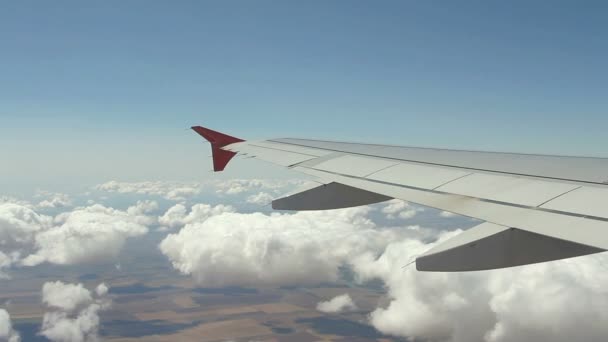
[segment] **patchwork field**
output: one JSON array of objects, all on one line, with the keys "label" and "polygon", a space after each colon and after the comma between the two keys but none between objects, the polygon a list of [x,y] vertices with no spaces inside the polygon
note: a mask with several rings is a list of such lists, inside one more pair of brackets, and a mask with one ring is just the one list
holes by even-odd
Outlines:
[{"label": "patchwork field", "polygon": [[[138,267],[137,272],[121,273],[116,271],[92,273],[88,268],[85,273],[75,271],[60,278],[63,282],[79,282],[89,289],[104,281],[110,288],[111,309],[101,312],[100,336],[107,341],[186,341],[218,342],[273,341],[279,342],[342,341],[397,341],[380,334],[366,323],[369,312],[385,301],[382,291],[352,287],[346,284],[310,287],[280,288],[273,287],[251,288],[232,287],[218,288],[200,288],[189,278],[177,274],[165,265],[149,265]],[[10,286],[0,289],[0,299],[9,310],[15,327],[21,332],[23,341],[48,341],[38,334],[45,310],[41,302],[40,288],[44,282],[58,280],[57,277],[49,277],[32,272],[10,282]],[[316,310],[317,303],[347,292],[358,305],[357,311],[340,314],[326,314]]]}]

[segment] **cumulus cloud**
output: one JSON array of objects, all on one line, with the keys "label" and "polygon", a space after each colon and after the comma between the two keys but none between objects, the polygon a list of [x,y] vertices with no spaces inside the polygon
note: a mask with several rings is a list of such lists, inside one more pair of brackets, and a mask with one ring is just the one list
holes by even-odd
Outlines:
[{"label": "cumulus cloud", "polygon": [[157,196],[178,202],[182,202],[187,200],[202,193],[203,189],[207,188],[219,195],[236,195],[254,192],[264,192],[275,195],[281,194],[291,189],[303,186],[310,182],[303,180],[250,179],[233,179],[224,181],[213,181],[203,184],[195,182],[177,182],[157,181],[127,182],[111,181],[95,186],[96,190],[112,193],[126,193],[144,195]]},{"label": "cumulus cloud", "polygon": [[448,218],[452,217],[457,216],[457,215],[451,212],[445,211],[441,211],[440,214],[441,217]]},{"label": "cumulus cloud", "polygon": [[16,204],[26,207],[33,208],[34,206],[28,201],[9,196],[0,196],[0,204],[1,204],[9,203]]},{"label": "cumulus cloud", "polygon": [[29,206],[18,203],[5,202],[0,204],[0,277],[6,278],[8,276],[5,271],[14,264],[19,262],[23,256],[32,252],[35,248],[36,236],[42,232],[52,227],[53,221],[52,217],[38,214]]},{"label": "cumulus cloud", "polygon": [[9,275],[4,271],[11,266],[12,262],[11,258],[5,254],[1,251],[0,252],[0,279],[5,279],[9,278]]},{"label": "cumulus cloud", "polygon": [[266,205],[272,202],[272,201],[275,197],[272,195],[266,192],[259,192],[259,193],[248,196],[246,200],[248,203],[260,205]]},{"label": "cumulus cloud", "polygon": [[[143,234],[147,224],[154,222],[172,228],[183,228],[163,239],[159,247],[178,271],[192,276],[202,286],[247,285],[305,285],[339,280],[341,267],[349,267],[361,285],[371,280],[380,281],[385,285],[387,299],[369,314],[370,323],[381,332],[414,340],[460,342],[571,341],[605,341],[608,331],[605,323],[608,319],[608,255],[603,254],[502,270],[461,273],[428,273],[415,271],[414,265],[402,268],[410,261],[439,242],[444,241],[461,231],[442,232],[419,226],[388,228],[378,226],[368,218],[369,207],[318,212],[251,214],[236,213],[233,207],[198,204],[191,207],[178,203],[156,219],[150,215],[159,209],[154,202],[142,202],[124,211],[96,205],[62,214],[54,218],[36,213],[32,205],[4,201],[0,206],[0,273],[31,255],[41,258],[28,261],[63,263],[92,261],[116,254],[125,239]],[[98,287],[95,292],[84,289],[91,299],[75,290],[73,298],[56,305],[49,299],[48,336],[86,336],[87,326],[99,326],[98,308],[87,313],[87,308],[107,294],[107,287]],[[259,182],[239,182],[218,186],[220,194],[240,194],[245,199],[263,193],[271,195],[286,189],[267,187]],[[380,209],[389,218],[407,218],[415,208],[402,201],[391,201]],[[105,226],[100,237],[85,228],[89,223]],[[338,307],[334,299],[319,304],[319,310]],[[98,256],[89,258],[79,251],[78,245]],[[118,250],[105,250],[117,240]],[[39,236],[46,236],[50,242],[43,243]],[[443,212],[438,215],[449,218],[452,214]]]},{"label": "cumulus cloud", "polygon": [[78,208],[73,211],[63,213],[55,217],[53,227],[40,232],[35,237],[36,250],[22,261],[24,265],[31,266],[46,262],[61,264],[93,263],[111,260],[117,256],[125,243],[127,238],[139,236],[148,233],[148,228],[144,225],[147,221],[141,213],[142,208],[137,207],[149,205],[141,203],[134,207],[129,208],[126,212],[96,204],[88,207]]},{"label": "cumulus cloud", "polygon": [[109,287],[104,283],[101,283],[96,287],[95,292],[96,293],[98,297],[103,297],[107,295],[109,291]]},{"label": "cumulus cloud", "polygon": [[40,334],[53,341],[66,342],[85,342],[98,340],[98,329],[100,321],[99,312],[105,310],[110,307],[110,302],[106,297],[108,290],[107,286],[102,283],[95,289],[94,294],[81,284],[66,284],[57,280],[56,282],[48,282],[43,285],[42,294],[42,302],[51,310],[44,314],[43,321]]},{"label": "cumulus cloud", "polygon": [[43,198],[36,206],[39,208],[63,208],[72,206],[72,201],[69,195],[61,193],[56,193],[45,191],[38,191],[35,197],[38,198]]},{"label": "cumulus cloud", "polygon": [[42,292],[43,304],[51,308],[57,309],[69,312],[72,312],[81,307],[88,304],[93,300],[90,291],[81,284],[65,284],[59,281],[54,282],[48,282],[43,285]]},{"label": "cumulus cloud", "polygon": [[205,221],[209,217],[228,212],[234,212],[235,210],[232,206],[224,205],[211,206],[206,204],[197,204],[192,206],[189,213],[185,205],[181,204],[176,204],[165,212],[158,220],[160,225],[170,228],[178,228],[188,224]]},{"label": "cumulus cloud", "polygon": [[414,217],[418,212],[422,210],[421,208],[414,208],[408,203],[404,201],[397,199],[392,200],[388,201],[381,211],[385,214],[387,218],[392,219],[400,218],[403,219],[409,219]]},{"label": "cumulus cloud", "polygon": [[328,301],[317,303],[317,310],[326,313],[340,313],[346,311],[352,311],[357,309],[356,305],[352,299],[349,294],[344,294],[337,296]]},{"label": "cumulus cloud", "polygon": [[[418,226],[387,228],[379,227],[368,218],[369,207],[330,211],[264,214],[260,213],[247,214],[226,212],[186,224],[179,232],[167,236],[160,244],[160,249],[180,272],[190,275],[203,286],[221,286],[230,285],[251,286],[268,284],[279,285],[305,285],[339,280],[341,267],[348,266],[361,284],[380,279],[387,289],[387,300],[369,314],[370,323],[381,332],[414,340],[463,342],[567,341],[576,340],[603,341],[608,334],[608,327],[604,324],[608,319],[608,276],[604,265],[608,260],[608,255],[597,255],[515,268],[479,272],[447,273],[417,272],[414,265],[403,268],[407,263],[434,246],[458,234],[461,230],[443,232]],[[348,300],[339,297],[319,304],[319,310],[329,312],[344,310],[349,307]],[[385,213],[397,215],[408,207],[392,203]],[[180,218],[187,214],[183,207]]]},{"label": "cumulus cloud", "polygon": [[274,213],[270,215],[259,213],[248,214],[234,213],[223,213],[199,222],[188,224],[177,233],[168,235],[160,244],[161,251],[169,258],[175,268],[185,274],[190,274],[203,286],[278,284],[316,284],[321,282],[338,280],[339,267],[352,257],[366,251],[380,252],[388,242],[396,239],[399,234],[394,230],[380,230],[365,216],[370,208],[360,207],[340,210],[286,214]]},{"label": "cumulus cloud", "polygon": [[[428,273],[415,271],[414,266],[402,269],[404,259],[409,261],[433,246],[416,239],[405,239],[388,245],[380,257],[368,254],[357,258],[353,263],[355,274],[362,280],[381,279],[387,287],[390,303],[373,311],[370,316],[371,324],[383,333],[423,340],[463,342],[568,341],[576,340],[603,341],[608,334],[608,328],[604,323],[608,318],[608,298],[606,288],[608,277],[597,258],[608,260],[605,255],[583,257],[574,259],[507,269],[479,272],[451,273]],[[440,241],[445,240],[460,231],[441,234]]]},{"label": "cumulus cloud", "polygon": [[10,316],[6,310],[0,308],[0,341],[13,342],[20,342],[20,336],[18,332],[13,329],[11,320]]},{"label": "cumulus cloud", "polygon": [[148,200],[139,201],[134,205],[127,208],[127,214],[134,219],[134,221],[142,225],[150,226],[151,225],[157,224],[157,217],[151,214],[155,212],[159,209],[159,205],[156,201]]},{"label": "cumulus cloud", "polygon": [[189,198],[200,194],[202,190],[202,184],[194,182],[176,182],[156,181],[134,182],[126,182],[111,181],[98,185],[94,188],[97,190],[114,193],[130,193],[157,196],[170,200],[177,201],[183,201]]},{"label": "cumulus cloud", "polygon": [[272,192],[276,194],[284,191],[289,188],[300,186],[309,182],[301,180],[277,180],[255,179],[234,179],[215,183],[216,193],[228,195],[235,195],[244,193],[264,190],[267,192]]},{"label": "cumulus cloud", "polygon": [[105,261],[118,255],[127,238],[143,235],[148,231],[146,225],[155,222],[155,218],[150,218],[145,214],[158,206],[152,202],[141,202],[125,211],[109,208],[99,205],[79,208],[58,215],[54,217],[38,214],[30,207],[15,203],[0,203],[0,276],[6,277],[6,269],[15,265],[33,266],[45,262],[60,264],[70,264]]},{"label": "cumulus cloud", "polygon": [[497,280],[495,276],[487,286],[492,294],[490,307],[497,317],[496,323],[485,336],[487,341],[493,342],[531,340],[540,341],[571,341],[575,340],[596,341],[604,341],[608,335],[608,327],[604,323],[608,321],[608,277],[604,265],[608,258],[601,256],[592,256],[546,264],[536,265],[502,274]]},{"label": "cumulus cloud", "polygon": [[19,246],[31,244],[36,234],[52,225],[52,218],[49,216],[37,214],[34,210],[27,206],[15,203],[2,203],[0,206],[0,245],[4,251],[11,249],[14,246]]}]

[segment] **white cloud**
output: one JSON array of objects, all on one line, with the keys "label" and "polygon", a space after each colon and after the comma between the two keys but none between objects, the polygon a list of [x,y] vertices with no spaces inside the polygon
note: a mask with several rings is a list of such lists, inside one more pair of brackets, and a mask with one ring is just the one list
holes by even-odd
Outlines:
[{"label": "white cloud", "polygon": [[0,277],[7,278],[8,276],[5,272],[6,269],[19,262],[23,256],[32,252],[35,248],[35,239],[38,234],[48,229],[52,226],[52,217],[38,214],[29,206],[25,206],[20,203],[14,203],[6,202],[0,204]]},{"label": "white cloud", "polygon": [[178,201],[183,201],[189,198],[200,194],[202,190],[202,186],[200,183],[192,182],[174,182],[156,181],[134,182],[126,182],[111,181],[97,185],[95,189],[106,192],[144,194],[147,195],[159,196],[169,200]]},{"label": "white cloud", "polygon": [[293,214],[254,214],[225,213],[211,217],[204,221],[186,225],[177,233],[167,236],[160,244],[161,251],[169,258],[175,268],[185,274],[190,274],[201,284],[205,286],[273,284],[315,284],[320,282],[337,280],[340,266],[355,255],[368,251],[380,252],[388,242],[397,238],[398,234],[395,230],[380,230],[366,217],[367,207],[315,212],[301,212]]},{"label": "white cloud", "polygon": [[13,329],[11,321],[10,316],[6,310],[0,308],[0,341],[13,342],[20,342],[20,336],[18,332]]},{"label": "white cloud", "polygon": [[352,299],[349,294],[344,294],[337,296],[328,301],[317,303],[317,310],[326,313],[340,313],[346,311],[352,311],[357,309],[356,305]]},{"label": "white cloud", "polygon": [[35,197],[40,198],[45,198],[37,204],[37,208],[63,208],[72,206],[72,201],[69,195],[61,193],[55,193],[44,191],[38,191]]},{"label": "white cloud", "polygon": [[9,196],[0,196],[0,204],[10,203],[14,204],[18,204],[18,205],[30,208],[31,208],[35,207],[28,201]]},{"label": "white cloud", "polygon": [[147,213],[159,207],[155,202],[145,201],[140,202],[124,211],[109,208],[99,205],[77,208],[72,211],[64,212],[54,217],[38,214],[30,207],[15,203],[0,203],[0,277],[7,277],[5,270],[14,265],[32,266],[45,262],[60,264],[70,264],[105,261],[118,255],[127,238],[143,235],[148,231],[146,225],[154,224],[157,219],[153,216],[148,216]]},{"label": "white cloud", "polygon": [[[570,341],[574,340],[603,341],[608,335],[608,327],[604,324],[608,319],[608,298],[607,294],[608,276],[596,258],[608,259],[605,255],[600,255],[507,269],[479,272],[451,273],[435,273],[417,272],[413,265],[403,270],[404,261],[411,260],[432,246],[415,239],[407,239],[391,243],[380,257],[369,255],[357,258],[354,263],[354,271],[361,280],[380,279],[386,284],[391,301],[387,306],[377,308],[370,316],[371,323],[383,333],[406,337],[413,339],[461,342]],[[460,231],[442,234],[444,240]]]},{"label": "white cloud", "polygon": [[[417,272],[414,265],[402,267],[434,245],[425,242],[448,238],[460,231],[438,234],[435,230],[417,226],[389,229],[379,227],[368,219],[369,207],[330,211],[264,215],[235,213],[232,207],[200,205],[189,207],[178,203],[158,218],[158,223],[173,228],[183,228],[162,241],[160,249],[180,272],[190,275],[203,286],[242,285],[303,285],[338,280],[341,266],[351,266],[355,275],[362,282],[378,278],[387,288],[387,300],[369,315],[371,324],[383,333],[419,340],[454,342],[571,341],[605,341],[608,334],[608,272],[608,255],[604,254],[503,270],[462,273],[433,273]],[[54,218],[37,214],[28,203],[5,203],[0,204],[0,273],[31,254],[53,263],[91,262],[117,254],[127,237],[141,235],[147,224],[157,220],[149,215],[159,209],[153,202],[141,202],[125,211],[97,206],[77,209]],[[69,303],[48,314],[49,331],[63,331],[58,336],[79,336],[89,321],[98,326],[98,309],[84,310],[91,306],[84,299],[68,314]],[[221,185],[221,192],[255,196],[260,193],[274,194],[286,188],[269,188],[256,182]],[[390,201],[381,211],[388,216],[398,218],[414,208],[401,201]],[[101,238],[81,227],[89,226],[89,222],[105,226]],[[43,244],[37,236],[47,236],[51,230],[57,230],[55,242]],[[108,292],[101,286],[91,296],[93,303]],[[108,245],[114,246],[114,233],[119,237],[117,250],[106,251]],[[81,254],[76,246],[82,245],[91,252]],[[137,228],[118,229],[120,225]],[[439,213],[446,218],[451,213]]]},{"label": "white cloud", "polygon": [[452,217],[457,216],[457,215],[451,212],[446,211],[442,211],[441,213],[440,211],[440,216],[445,218],[449,218]]},{"label": "white cloud", "polygon": [[[491,313],[487,309],[481,317],[476,317],[473,311],[469,312],[465,309],[471,304],[463,297],[464,293],[480,291],[478,287],[474,281],[464,287],[459,274],[452,275],[445,273],[423,273],[415,271],[414,265],[401,269],[405,264],[426,250],[429,246],[416,239],[407,239],[389,244],[379,258],[368,254],[356,259],[354,263],[354,271],[361,280],[380,279],[384,282],[388,289],[391,300],[387,307],[377,308],[370,316],[371,323],[379,330],[384,333],[424,340],[450,340],[459,330],[467,332],[466,323],[472,319],[476,321],[471,328],[484,329],[484,317],[491,317]],[[454,339],[454,341],[475,341],[475,339]],[[480,336],[479,329],[476,336]]]},{"label": "white cloud", "polygon": [[205,204],[197,204],[192,206],[189,213],[184,204],[176,204],[165,212],[163,216],[159,217],[158,221],[160,225],[171,228],[178,228],[190,223],[201,222],[205,221],[207,218],[227,212],[234,212],[235,210],[232,206],[222,205],[212,206]]},{"label": "white cloud", "polygon": [[390,219],[397,219],[395,218],[408,219],[413,218],[418,212],[422,210],[422,208],[414,208],[408,203],[404,201],[397,199],[392,200],[388,201],[381,211]]},{"label": "white cloud", "polygon": [[5,273],[5,269],[9,268],[11,266],[12,262],[11,258],[5,254],[1,251],[0,252],[0,279],[5,279],[9,278],[8,274]]},{"label": "white cloud", "polygon": [[96,287],[95,292],[96,293],[98,297],[103,297],[107,295],[109,291],[109,287],[104,283],[101,283]]},{"label": "white cloud", "polygon": [[156,212],[159,208],[157,201],[145,200],[143,201],[139,201],[133,206],[127,208],[127,214],[133,218],[135,222],[140,223],[138,224],[149,226],[157,224],[157,217],[149,214]]},{"label": "white cloud", "polygon": [[83,306],[90,304],[93,299],[89,290],[85,288],[82,284],[65,284],[59,281],[54,282],[47,282],[43,285],[42,292],[43,304],[51,308],[63,310],[71,313],[77,309],[79,309]]},{"label": "white cloud", "polygon": [[[261,214],[222,213],[188,224],[177,233],[167,236],[160,245],[161,250],[181,273],[192,275],[202,286],[247,285],[303,285],[338,280],[340,266],[350,265],[357,279],[362,282],[378,279],[386,285],[388,302],[370,313],[370,323],[381,332],[414,340],[461,342],[569,341],[575,340],[604,341],[608,333],[608,291],[608,274],[600,260],[608,263],[608,255],[597,255],[536,265],[482,272],[447,273],[417,272],[414,265],[402,267],[435,245],[424,241],[445,240],[462,231],[441,232],[417,226],[388,229],[378,227],[368,219],[369,207],[339,210],[285,214]],[[320,310],[332,311],[336,302],[332,300],[319,305]],[[388,213],[401,213],[406,206],[393,205]]]},{"label": "white cloud", "polygon": [[95,296],[81,284],[66,284],[58,281],[56,282],[48,282],[43,285],[42,296],[43,303],[52,310],[44,314],[42,326],[40,334],[46,337],[52,341],[67,342],[85,342],[98,340],[98,329],[100,321],[99,312],[110,307],[110,302],[106,297],[109,288],[104,284],[100,284],[95,291]]},{"label": "white cloud", "polygon": [[233,179],[231,180],[215,183],[216,193],[228,195],[234,195],[251,192],[264,190],[276,194],[283,192],[287,189],[300,186],[309,182],[302,180],[279,180],[257,179]]},{"label": "white cloud", "polygon": [[12,249],[10,247],[28,245],[33,243],[34,236],[39,232],[51,226],[52,220],[51,216],[39,215],[29,207],[14,203],[2,203],[0,206],[0,245],[5,251]]},{"label": "white cloud", "polygon": [[[111,260],[116,257],[122,248],[127,238],[139,236],[147,233],[148,229],[144,224],[148,221],[140,212],[141,208],[129,209],[126,212],[96,204],[92,206],[77,209],[59,215],[53,220],[56,226],[37,233],[35,237],[36,250],[22,261],[24,265],[31,266],[46,262],[61,264],[93,263]],[[133,215],[129,214],[130,210]]]},{"label": "white cloud", "polygon": [[272,195],[266,192],[259,192],[259,193],[248,196],[246,200],[248,203],[262,205],[266,205],[272,202],[272,201],[275,197]]},{"label": "white cloud", "polygon": [[533,340],[538,341],[605,341],[608,336],[608,309],[608,278],[604,264],[608,259],[605,254],[545,264],[541,264],[510,271],[493,278],[488,285],[489,290],[493,295],[490,301],[490,307],[497,317],[497,321],[493,328],[486,335],[486,340],[490,342]]},{"label": "white cloud", "polygon": [[265,179],[233,179],[225,181],[213,181],[203,184],[195,182],[175,182],[159,181],[125,182],[111,181],[95,186],[96,190],[113,193],[127,193],[145,195],[158,196],[172,201],[182,202],[202,193],[203,188],[209,188],[217,194],[224,195],[237,195],[247,193],[263,191],[272,195],[276,195],[281,194],[288,190],[308,185],[308,181],[295,179],[287,180]]},{"label": "white cloud", "polygon": [[265,181],[257,179],[234,179],[230,180],[221,182],[215,184],[217,194],[218,193],[230,195],[233,195],[269,187],[266,185],[270,185],[270,183],[267,184]]}]

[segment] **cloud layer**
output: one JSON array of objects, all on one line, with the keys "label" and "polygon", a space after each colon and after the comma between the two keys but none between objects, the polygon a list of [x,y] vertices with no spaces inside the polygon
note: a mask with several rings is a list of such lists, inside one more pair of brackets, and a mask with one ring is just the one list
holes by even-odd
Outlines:
[{"label": "cloud layer", "polygon": [[422,211],[422,208],[414,208],[408,203],[404,201],[397,199],[389,200],[382,209],[382,213],[384,213],[388,219],[397,219],[395,218],[408,219],[413,218],[420,211]]},{"label": "cloud layer", "polygon": [[41,198],[40,202],[36,206],[39,208],[64,208],[72,206],[72,201],[69,195],[61,193],[54,193],[46,191],[38,191],[36,198]]},{"label": "cloud layer", "polygon": [[158,223],[163,226],[170,228],[175,228],[182,227],[187,224],[205,221],[207,218],[227,212],[233,212],[236,210],[231,206],[222,205],[212,206],[205,204],[197,204],[192,206],[189,212],[185,205],[181,204],[177,204],[170,208],[158,219]]},{"label": "cloud layer", "polygon": [[242,194],[244,193],[264,191],[277,193],[282,192],[289,188],[299,186],[305,183],[305,181],[299,180],[277,180],[255,179],[234,179],[215,183],[214,186],[217,194],[234,195]]},{"label": "cloud layer", "polygon": [[[193,277],[201,286],[315,285],[321,283],[339,281],[346,268],[362,287],[371,281],[384,283],[387,297],[369,315],[369,323],[383,333],[423,341],[468,342],[563,341],[605,341],[608,331],[605,324],[608,320],[608,255],[603,254],[502,270],[464,273],[427,273],[415,271],[414,265],[402,268],[439,241],[445,240],[461,231],[443,232],[423,226],[405,226],[397,220],[377,220],[396,227],[384,227],[371,220],[381,214],[387,219],[406,219],[415,216],[420,209],[396,200],[375,206],[316,212],[282,213],[242,213],[237,210],[239,203],[262,203],[301,184],[251,180],[218,182],[209,189],[235,205],[175,204],[157,218],[158,202],[143,200],[124,210],[98,205],[74,208],[53,217],[40,214],[41,206],[6,198],[0,199],[0,277],[6,277],[9,269],[21,265],[90,263],[111,260],[117,256],[127,239],[142,236],[150,227],[158,224],[173,230],[158,246],[176,270]],[[77,284],[49,283],[43,289],[44,302],[50,310],[45,316],[44,335],[59,342],[73,339],[87,341],[96,338],[100,310],[104,309],[107,287],[99,286],[95,293]],[[108,185],[110,191],[177,198],[182,195],[169,195],[170,187],[156,182],[143,182]],[[336,313],[355,308],[352,298],[343,295],[318,304],[318,310],[329,313]],[[0,339],[14,338],[8,315],[0,312]],[[452,213],[436,212],[439,217],[450,218]]]},{"label": "cloud layer", "polygon": [[[428,273],[416,271],[414,265],[402,267],[438,243],[458,234],[460,230],[444,232],[417,226],[390,228],[377,226],[369,217],[370,207],[339,210],[266,215],[261,213],[246,214],[227,212],[204,216],[203,220],[186,224],[180,231],[168,236],[160,245],[161,250],[180,272],[191,275],[203,286],[217,286],[232,285],[251,286],[266,284],[283,285],[305,285],[339,280],[341,267],[349,267],[362,286],[372,280],[381,280],[387,290],[387,302],[370,313],[370,324],[383,333],[420,340],[462,342],[568,341],[574,340],[603,341],[608,334],[608,282],[604,264],[608,264],[607,255],[596,255],[530,266],[482,272],[456,273]],[[350,306],[347,298],[339,297],[319,304],[319,311],[338,312]],[[379,210],[388,217],[397,217],[409,207],[393,201]]]},{"label": "cloud layer", "polygon": [[173,182],[157,181],[135,182],[128,182],[111,181],[97,185],[94,189],[112,193],[127,193],[152,196],[158,196],[169,200],[178,201],[183,201],[189,198],[200,194],[202,190],[202,186],[200,183],[192,182]]}]

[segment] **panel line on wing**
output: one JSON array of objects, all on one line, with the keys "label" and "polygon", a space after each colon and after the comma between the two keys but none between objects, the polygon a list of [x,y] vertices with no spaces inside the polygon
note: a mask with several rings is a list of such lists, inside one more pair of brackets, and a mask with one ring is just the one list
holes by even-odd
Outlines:
[{"label": "panel line on wing", "polygon": [[394,165],[389,165],[378,170],[372,172],[363,176],[363,178],[366,178],[378,173],[386,170],[400,165],[401,164],[392,164]]},{"label": "panel line on wing", "polygon": [[569,193],[579,189],[583,187],[581,186],[574,188],[570,190],[560,194],[538,205],[537,207],[541,207],[546,204],[556,199]]},{"label": "panel line on wing", "polygon": [[474,174],[475,173],[469,173],[464,175],[463,175],[459,177],[452,179],[441,184],[433,188],[432,190],[436,190],[441,187],[448,184],[461,179],[465,177],[467,177]]}]

